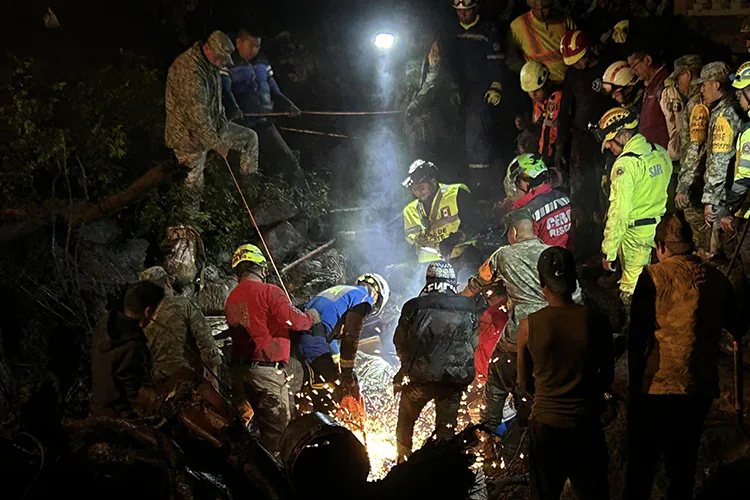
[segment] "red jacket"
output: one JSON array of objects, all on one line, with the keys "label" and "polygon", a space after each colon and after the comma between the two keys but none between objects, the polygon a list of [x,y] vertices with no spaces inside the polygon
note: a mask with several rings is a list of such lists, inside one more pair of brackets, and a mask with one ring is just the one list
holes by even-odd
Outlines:
[{"label": "red jacket", "polygon": [[302,312],[292,305],[282,289],[274,285],[244,279],[230,294],[225,305],[225,315],[230,328],[232,340],[232,360],[245,360],[275,362],[283,361],[288,362],[291,348],[289,330],[305,331],[312,327],[314,320],[310,313]]},{"label": "red jacket", "polygon": [[531,212],[535,223],[535,235],[541,239],[545,244],[567,248],[569,244],[569,237],[572,224],[570,199],[564,194],[554,189],[550,184],[543,184],[512,203],[513,211],[526,206]]},{"label": "red jacket", "polygon": [[638,132],[644,136],[648,142],[661,145],[667,150],[669,141],[669,134],[665,117],[660,104],[661,94],[664,88],[664,82],[669,74],[665,67],[662,67],[649,82],[644,92],[640,114]]},{"label": "red jacket", "polygon": [[479,320],[479,325],[478,342],[474,358],[476,375],[487,378],[490,358],[502,331],[508,319],[508,313],[503,309],[499,307],[491,307],[484,312]]}]

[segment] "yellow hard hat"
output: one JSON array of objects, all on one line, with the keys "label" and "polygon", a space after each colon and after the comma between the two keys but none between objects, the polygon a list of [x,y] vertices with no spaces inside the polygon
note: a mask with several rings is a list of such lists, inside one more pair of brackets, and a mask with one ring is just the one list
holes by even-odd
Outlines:
[{"label": "yellow hard hat", "polygon": [[521,88],[526,92],[532,92],[541,88],[549,80],[550,72],[548,68],[543,64],[536,61],[529,61],[524,64],[520,73],[520,80]]},{"label": "yellow hard hat", "polygon": [[750,62],[746,62],[741,65],[738,69],[734,75],[731,75],[732,87],[742,90],[750,86]]},{"label": "yellow hard hat", "polygon": [[246,244],[239,247],[234,253],[232,260],[232,269],[242,262],[250,262],[260,266],[267,266],[267,261],[260,249],[256,246],[252,244]]},{"label": "yellow hard hat", "polygon": [[596,134],[602,145],[602,151],[604,151],[607,142],[613,140],[619,131],[624,129],[633,130],[637,128],[639,122],[638,117],[630,113],[627,109],[621,107],[617,107],[611,109],[604,114],[600,120]]}]

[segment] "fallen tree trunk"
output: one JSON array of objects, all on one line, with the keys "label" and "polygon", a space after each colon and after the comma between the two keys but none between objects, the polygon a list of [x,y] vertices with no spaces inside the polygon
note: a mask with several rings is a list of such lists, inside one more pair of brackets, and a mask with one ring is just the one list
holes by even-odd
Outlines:
[{"label": "fallen tree trunk", "polygon": [[159,164],[148,171],[132,183],[124,190],[114,194],[97,203],[75,202],[64,207],[50,210],[31,220],[7,226],[0,228],[0,242],[8,242],[33,232],[54,222],[56,216],[62,215],[67,222],[70,229],[77,229],[84,225],[97,221],[115,213],[123,208],[140,199],[153,189],[171,178],[175,167]]}]

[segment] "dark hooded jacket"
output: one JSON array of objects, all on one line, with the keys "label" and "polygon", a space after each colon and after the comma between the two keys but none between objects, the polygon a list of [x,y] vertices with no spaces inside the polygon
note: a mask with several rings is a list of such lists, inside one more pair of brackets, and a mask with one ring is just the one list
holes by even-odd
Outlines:
[{"label": "dark hooded jacket", "polygon": [[94,413],[101,415],[126,415],[131,411],[140,389],[150,381],[151,363],[151,356],[144,333],[137,321],[118,311],[111,311],[99,325],[93,334],[92,345],[92,380],[93,388],[92,409]]},{"label": "dark hooded jacket", "polygon": [[410,300],[403,306],[399,323],[394,336],[394,343],[401,362],[401,370],[397,379],[408,376],[410,383],[428,383],[432,382],[460,384],[468,384],[475,378],[474,353],[477,343],[478,316],[472,299],[452,293],[442,293],[433,291]]}]

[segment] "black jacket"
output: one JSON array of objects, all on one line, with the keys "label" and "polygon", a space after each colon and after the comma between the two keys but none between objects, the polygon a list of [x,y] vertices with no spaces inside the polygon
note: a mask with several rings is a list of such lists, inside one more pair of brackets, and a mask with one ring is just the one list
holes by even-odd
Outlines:
[{"label": "black jacket", "polygon": [[478,315],[472,299],[457,294],[432,292],[410,300],[403,306],[399,323],[394,336],[394,343],[401,362],[401,369],[396,381],[400,382],[404,375],[408,376],[410,383],[436,382],[462,384],[468,384],[475,378],[474,353],[477,343]]},{"label": "black jacket", "polygon": [[92,342],[92,383],[93,387],[92,408],[94,413],[104,415],[123,415],[130,412],[140,389],[150,381],[151,357],[146,338],[137,321],[118,311],[113,311],[102,321],[94,332]]}]

